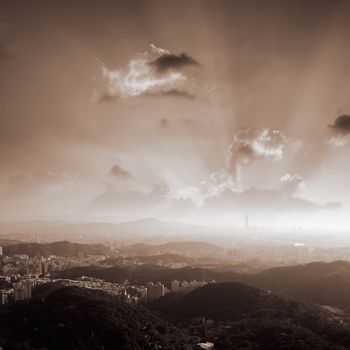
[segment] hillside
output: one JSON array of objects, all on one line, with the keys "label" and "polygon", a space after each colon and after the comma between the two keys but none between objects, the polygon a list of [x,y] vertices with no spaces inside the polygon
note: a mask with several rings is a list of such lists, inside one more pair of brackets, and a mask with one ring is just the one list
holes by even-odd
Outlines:
[{"label": "hillside", "polygon": [[350,306],[350,263],[345,261],[336,261],[330,263],[318,262],[287,267],[280,267],[269,269],[258,274],[241,276],[240,280],[246,283],[259,287],[269,289],[276,293],[279,293],[287,297],[291,297],[297,300],[312,302],[324,305],[330,305],[342,308]]},{"label": "hillside", "polygon": [[3,247],[3,254],[8,256],[12,256],[18,254],[25,254],[29,256],[34,256],[38,255],[45,256],[53,255],[62,256],[78,256],[80,252],[86,255],[107,255],[111,253],[110,248],[101,244],[84,244],[74,243],[66,241],[57,241],[59,242],[47,243],[20,243],[12,245],[8,245]]},{"label": "hillside", "polygon": [[109,282],[121,283],[127,280],[131,283],[134,284],[144,285],[151,281],[157,282],[158,281],[162,282],[169,286],[170,286],[172,280],[185,280],[190,281],[195,279],[199,280],[210,281],[214,279],[217,275],[217,274],[207,269],[187,267],[175,269],[152,264],[136,265],[137,266],[123,265],[118,265],[106,268],[98,266],[79,267],[68,269],[64,271],[59,271],[53,274],[53,277],[58,278],[76,279],[84,275],[85,276],[99,278],[103,279]]},{"label": "hillside", "polygon": [[149,255],[134,256],[120,257],[121,256],[109,258],[102,261],[101,264],[108,266],[115,265],[119,264],[127,260],[131,262],[136,262],[142,264],[152,264],[167,265],[176,264],[193,265],[202,259],[197,259],[177,254],[167,253],[163,253],[165,254]]},{"label": "hillside", "polygon": [[[203,317],[214,320],[214,322],[225,322],[229,325],[230,331],[221,333],[219,340],[219,349],[228,349],[227,344],[231,342],[234,346],[245,341],[251,342],[251,346],[255,345],[260,347],[244,347],[249,348],[266,349],[263,343],[276,345],[270,349],[329,349],[348,348],[350,343],[350,329],[341,325],[328,313],[319,307],[287,300],[262,290],[237,283],[217,283],[204,286],[186,294],[167,295],[149,304],[149,308],[179,324],[191,324],[193,319]],[[297,341],[299,337],[301,342]]]},{"label": "hillside", "polygon": [[188,257],[194,258],[201,257],[220,257],[220,255],[224,255],[227,252],[223,248],[214,244],[205,242],[197,241],[174,241],[161,244],[153,245],[140,243],[131,245],[125,249],[125,253],[129,255],[136,256],[147,256],[163,254],[173,254],[184,255]]},{"label": "hillside", "polygon": [[113,349],[130,350],[163,348],[164,349],[185,349],[183,337],[179,331],[167,322],[154,315],[146,309],[140,306],[135,307],[120,301],[116,298],[100,291],[85,289],[74,287],[54,288],[50,287],[48,293],[41,291],[44,299],[36,298],[30,301],[17,303],[0,307],[0,345],[5,349],[41,349],[45,348],[52,349]]},{"label": "hillside", "polygon": [[263,309],[270,310],[271,316],[275,316],[282,312],[289,312],[288,307],[292,310],[294,306],[300,306],[295,303],[285,301],[283,298],[274,295],[266,291],[239,283],[233,282],[227,282],[223,283],[211,283],[195,290],[187,294],[170,294],[153,302],[151,307],[177,320],[184,320],[202,316],[219,321],[237,320],[248,314],[256,315],[259,309]]},{"label": "hillside", "polygon": [[[268,350],[343,350],[350,349],[350,329],[342,325],[327,312],[316,306],[289,301],[262,290],[237,283],[223,283],[206,285],[188,294],[169,294],[145,306],[128,304],[102,291],[73,287],[64,287],[59,283],[52,283],[36,287],[31,300],[10,304],[0,307],[0,346],[6,349],[57,349],[153,350],[157,349],[174,350],[193,350],[191,336],[200,334],[203,338],[214,342],[217,350],[247,349]],[[204,317],[214,320],[205,332],[200,325],[196,326],[193,319]],[[174,321],[178,327],[173,326],[169,321]]]},{"label": "hillside", "polygon": [[[254,274],[246,274],[233,271],[216,271],[211,269],[196,267],[172,268],[151,264],[145,264],[136,266],[122,265],[116,265],[109,267],[101,267],[95,266],[69,269],[55,274],[59,278],[77,278],[83,275],[91,277],[102,278],[110,282],[124,282],[127,278],[131,283],[140,284],[145,284],[150,281],[156,282],[159,281],[165,283],[168,287],[171,281],[175,279],[182,281],[185,280],[189,281],[194,280],[225,282],[240,282],[253,286],[269,290],[275,293],[300,301],[311,302],[323,305],[328,305],[343,308],[350,307],[350,263],[343,261],[328,263],[322,263],[320,262],[294,266],[273,268]],[[156,257],[151,257],[149,261],[154,262]]]}]

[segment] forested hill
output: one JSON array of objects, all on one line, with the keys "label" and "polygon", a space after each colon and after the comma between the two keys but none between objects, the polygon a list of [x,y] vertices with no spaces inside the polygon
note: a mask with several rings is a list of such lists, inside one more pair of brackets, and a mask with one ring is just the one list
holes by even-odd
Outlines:
[{"label": "forested hill", "polygon": [[220,272],[205,268],[193,267],[188,266],[183,268],[172,268],[151,264],[145,264],[137,266],[119,265],[104,267],[99,266],[79,267],[57,272],[55,276],[58,278],[77,278],[83,275],[93,277],[101,278],[111,282],[124,282],[126,279],[135,284],[145,284],[150,281],[156,282],[159,281],[164,283],[169,287],[172,280],[187,281],[195,280],[199,281],[238,282],[269,290],[289,298],[293,298],[300,301],[311,302],[343,308],[350,307],[350,262],[344,261],[338,261],[329,263],[318,262],[295,266],[272,268],[259,273],[251,274],[245,274],[232,271]]},{"label": "forested hill", "polygon": [[166,321],[159,318],[141,306],[135,306],[125,303],[110,295],[101,291],[74,287],[61,287],[48,284],[39,292],[43,297],[35,297],[29,301],[15,303],[0,307],[0,345],[5,349],[83,349],[112,350],[168,349],[181,350],[185,349],[184,340],[180,331]]},{"label": "forested hill", "polygon": [[149,308],[154,311],[158,311],[160,315],[182,325],[191,324],[193,319],[200,318],[213,319],[214,323],[225,322],[227,331],[220,334],[217,346],[218,349],[296,349],[305,350],[322,349],[326,350],[337,349],[350,349],[350,329],[342,325],[328,312],[316,305],[306,304],[288,300],[263,290],[238,283],[212,283],[197,289],[187,294],[173,293],[165,296],[149,304]]},{"label": "forested hill", "polygon": [[[34,292],[33,299],[0,306],[0,347],[7,349],[51,349],[84,350],[88,349],[107,350],[153,350],[157,349],[174,350],[194,350],[194,344],[191,340],[194,334],[200,335],[214,342],[216,350],[249,349],[263,350],[267,349],[280,350],[350,350],[350,329],[343,325],[328,312],[317,306],[290,301],[263,290],[237,283],[213,283],[197,289],[186,295],[176,293],[167,295],[149,304],[147,309],[142,305],[131,305],[101,291],[75,287],[64,287],[57,282],[39,286]],[[204,317],[208,320],[213,319],[205,332],[195,319]]]}]

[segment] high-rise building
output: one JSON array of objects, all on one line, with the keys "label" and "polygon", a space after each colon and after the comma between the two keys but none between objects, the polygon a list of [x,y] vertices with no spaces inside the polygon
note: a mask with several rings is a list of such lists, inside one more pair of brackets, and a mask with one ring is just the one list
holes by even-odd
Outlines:
[{"label": "high-rise building", "polygon": [[37,267],[37,273],[40,275],[42,275],[43,271],[42,269],[42,265],[41,261],[39,261]]},{"label": "high-rise building", "polygon": [[45,275],[48,273],[48,268],[49,266],[47,261],[42,261],[41,263],[42,267],[41,269],[42,275],[46,276]]},{"label": "high-rise building", "polygon": [[164,296],[164,285],[159,282],[156,284],[151,283],[153,282],[149,282],[147,285],[147,299],[150,300],[154,300]]},{"label": "high-rise building", "polygon": [[180,288],[180,282],[176,280],[175,280],[171,282],[171,292],[179,292]]},{"label": "high-rise building", "polygon": [[190,283],[185,280],[186,281],[182,281],[181,284],[180,291],[183,292],[190,292],[191,290],[191,288]]},{"label": "high-rise building", "polygon": [[0,305],[5,305],[8,301],[8,295],[4,290],[0,290]]},{"label": "high-rise building", "polygon": [[14,297],[15,301],[25,300],[25,290],[23,286],[19,283],[15,283],[13,287],[14,291]]},{"label": "high-rise building", "polygon": [[13,285],[14,297],[15,301],[24,300],[28,299],[32,297],[32,282],[31,280],[27,280],[23,282],[14,283]]},{"label": "high-rise building", "polygon": [[4,255],[3,254],[3,249],[1,245],[0,247],[0,256]]},{"label": "high-rise building", "polygon": [[26,280],[24,284],[24,292],[25,296],[24,294],[25,299],[28,299],[32,297],[32,282],[30,280]]}]

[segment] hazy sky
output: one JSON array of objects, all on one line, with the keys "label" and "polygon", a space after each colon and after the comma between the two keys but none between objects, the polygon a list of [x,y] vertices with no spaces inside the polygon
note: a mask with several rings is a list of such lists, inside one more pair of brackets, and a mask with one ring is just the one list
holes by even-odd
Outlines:
[{"label": "hazy sky", "polygon": [[2,219],[49,218],[108,220],[120,221],[149,216],[183,221],[241,225],[247,212],[257,224],[275,225],[348,226],[347,215],[350,204],[350,160],[349,155],[350,141],[350,1],[95,1],[12,1],[0,2],[0,211]]}]

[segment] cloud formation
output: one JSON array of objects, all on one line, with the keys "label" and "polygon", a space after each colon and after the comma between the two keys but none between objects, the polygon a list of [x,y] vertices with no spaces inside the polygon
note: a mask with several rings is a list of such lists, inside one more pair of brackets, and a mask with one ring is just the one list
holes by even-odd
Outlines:
[{"label": "cloud formation", "polygon": [[131,174],[125,169],[118,165],[114,165],[111,169],[109,173],[111,175],[118,178],[124,179],[131,178]]},{"label": "cloud formation", "polygon": [[196,98],[196,96],[188,91],[174,88],[169,90],[163,90],[165,89],[155,92],[151,93],[151,92],[143,94],[145,95],[143,96],[151,97],[155,97],[159,96],[177,98],[184,98],[190,100],[192,100]]},{"label": "cloud formation", "polygon": [[169,193],[169,197],[175,202],[185,202],[190,203],[203,214],[225,216],[228,213],[242,212],[271,213],[299,212],[322,209],[338,209],[342,207],[340,202],[320,203],[314,202],[300,197],[300,192],[305,188],[306,183],[303,177],[297,174],[286,173],[271,188],[256,188],[249,184],[244,189],[240,183],[239,169],[250,165],[257,160],[273,162],[283,159],[287,137],[279,131],[265,128],[242,129],[236,133],[228,150],[226,166],[210,175],[207,180],[199,182],[199,184],[178,189]]},{"label": "cloud formation", "polygon": [[238,189],[241,187],[241,167],[246,166],[257,160],[261,160],[276,161],[282,159],[286,140],[285,135],[279,131],[261,127],[257,127],[255,128],[248,128],[240,130],[235,134],[233,141],[230,146],[227,158],[227,168],[234,178]]},{"label": "cloud formation", "polygon": [[327,142],[330,147],[334,148],[338,148],[343,146],[349,143],[350,139],[350,115],[344,114],[339,116],[334,120],[333,124],[328,125],[329,129],[330,127],[333,132],[335,134],[328,138]]},{"label": "cloud formation", "polygon": [[166,50],[151,45],[151,50],[143,53],[139,53],[136,58],[130,60],[126,69],[108,69],[104,64],[102,67],[102,76],[108,82],[107,90],[103,95],[103,100],[115,97],[127,98],[140,96],[144,94],[154,95],[157,94],[189,98],[190,94],[184,90],[184,83],[189,81],[187,77],[179,68],[190,65],[196,65],[199,63],[191,57],[185,54],[175,55]]},{"label": "cloud formation", "polygon": [[332,124],[328,126],[337,132],[338,132],[342,134],[350,134],[350,115],[343,114],[345,115],[341,115],[336,118],[333,124]]},{"label": "cloud formation", "polygon": [[161,128],[165,128],[164,129],[168,127],[169,126],[169,122],[167,118],[162,118],[159,123],[159,127]]},{"label": "cloud formation", "polygon": [[350,139],[350,134],[348,135],[336,135],[329,138],[327,142],[331,147],[336,148],[341,147],[349,143]]},{"label": "cloud formation", "polygon": [[199,64],[200,63],[193,58],[185,53],[181,53],[177,55],[176,54],[172,54],[168,52],[165,52],[155,59],[148,64],[156,68],[158,72],[164,72],[173,69],[179,69],[183,67],[190,66],[198,66]]},{"label": "cloud formation", "polygon": [[235,167],[237,163],[246,164],[250,164],[252,161],[260,159],[270,160],[274,161],[279,160],[283,157],[283,154],[286,138],[280,131],[275,130],[271,130],[267,128],[248,128],[238,131],[235,135],[233,141],[229,149],[229,156],[228,161],[230,165]]},{"label": "cloud formation", "polygon": [[302,189],[306,186],[304,179],[300,176],[296,174],[292,175],[288,173],[286,174],[280,178],[281,186],[281,190],[287,194],[288,195],[292,195]]},{"label": "cloud formation", "polygon": [[[236,133],[227,153],[225,167],[212,173],[207,180],[201,181],[199,185],[182,188],[173,191],[169,196],[175,199],[190,200],[196,207],[201,207],[208,198],[219,197],[226,192],[240,193],[242,191],[241,186],[241,182],[240,167],[249,165],[256,160],[276,161],[282,158],[286,139],[285,135],[279,131],[266,128],[248,128],[239,131]],[[288,174],[283,180],[290,187],[299,181],[297,175],[293,176]]]},{"label": "cloud formation", "polygon": [[202,207],[204,203],[208,198],[217,197],[221,196],[223,192],[228,189],[232,191],[237,191],[236,186],[234,179],[230,173],[225,169],[220,169],[209,176],[207,180],[202,181],[196,186],[189,186],[184,188],[180,188],[174,191],[170,191],[169,196],[170,199],[181,200],[187,200],[191,202],[198,208]]}]

